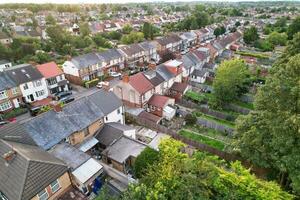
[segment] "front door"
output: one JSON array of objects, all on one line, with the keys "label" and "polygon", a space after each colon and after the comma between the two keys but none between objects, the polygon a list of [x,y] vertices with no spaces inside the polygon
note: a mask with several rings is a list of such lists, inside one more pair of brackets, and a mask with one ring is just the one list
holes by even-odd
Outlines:
[{"label": "front door", "polygon": [[30,101],[34,101],[34,97],[33,94],[31,94],[29,95]]}]

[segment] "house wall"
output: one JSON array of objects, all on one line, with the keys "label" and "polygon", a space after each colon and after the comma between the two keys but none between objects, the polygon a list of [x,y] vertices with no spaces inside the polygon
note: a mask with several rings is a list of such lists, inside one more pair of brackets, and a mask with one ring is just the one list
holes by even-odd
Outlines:
[{"label": "house wall", "polygon": [[124,165],[113,160],[111,160],[111,161],[113,168],[117,169],[118,171],[123,172],[125,173],[125,169]]},{"label": "house wall", "polygon": [[74,76],[80,77],[79,76],[79,70],[75,67],[73,63],[69,61],[67,61],[62,65],[64,73],[67,74]]},{"label": "house wall", "polygon": [[113,91],[127,106],[140,107],[142,106],[140,100],[141,96],[140,95],[129,83],[124,83],[126,82],[120,81],[113,89]]},{"label": "house wall", "polygon": [[0,71],[4,71],[2,70],[7,68],[12,67],[12,63],[11,62],[7,62],[9,63],[0,64]]},{"label": "house wall", "polygon": [[[22,102],[22,97],[21,99],[22,95],[20,89],[18,87],[14,87],[16,88],[6,90],[6,96],[8,97],[0,99],[0,105],[5,103],[9,101],[11,106],[7,109],[3,111],[0,111],[1,112],[8,112],[12,109],[14,108],[18,108],[19,106],[19,102]],[[14,91],[16,92],[13,92]]]},{"label": "house wall", "polygon": [[[68,172],[62,175],[62,176],[58,178],[59,186],[60,184],[60,189],[54,193],[52,193],[51,188],[52,187],[48,186],[44,189],[46,189],[49,196],[48,200],[53,200],[58,199],[58,197],[64,194],[71,186],[71,181]],[[38,194],[31,199],[32,200],[39,200]]]},{"label": "house wall", "polygon": [[[47,85],[44,77],[41,79],[25,83],[20,85],[20,89],[23,96],[26,100],[28,102],[32,102],[32,100],[28,97],[31,95],[33,95],[34,100],[33,101],[41,100],[47,98],[48,96],[48,92]],[[35,81],[41,81],[41,85],[39,86],[35,86],[34,87],[33,82],[37,82]],[[36,96],[38,95],[35,93],[40,91],[44,91],[44,94],[40,96]],[[27,84],[28,88],[29,89],[24,89],[25,84]]]},{"label": "house wall", "polygon": [[125,124],[124,115],[124,110],[123,106],[120,106],[120,107],[110,113],[104,117],[104,123],[114,122],[118,122],[122,124]]}]

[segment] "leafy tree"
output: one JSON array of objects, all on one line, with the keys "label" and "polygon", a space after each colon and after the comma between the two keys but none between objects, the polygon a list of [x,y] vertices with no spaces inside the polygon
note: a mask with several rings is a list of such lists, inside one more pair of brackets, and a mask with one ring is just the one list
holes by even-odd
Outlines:
[{"label": "leafy tree", "polygon": [[148,22],[145,22],[143,25],[143,26],[142,30],[145,37],[145,39],[151,39],[151,41],[154,37],[153,29],[153,25]]},{"label": "leafy tree", "polygon": [[125,34],[129,34],[133,29],[131,25],[129,24],[127,24],[123,27],[122,32]]},{"label": "leafy tree", "polygon": [[46,19],[46,24],[49,25],[56,25],[56,20],[50,13],[48,16],[47,14],[45,21]]},{"label": "leafy tree", "polygon": [[293,20],[293,21],[288,27],[287,31],[288,39],[292,39],[294,35],[295,34],[299,32],[300,32],[300,16],[297,17],[297,18]]},{"label": "leafy tree", "polygon": [[276,45],[285,46],[287,41],[288,36],[286,35],[288,34],[284,33],[273,32],[268,36],[267,40],[272,44],[276,46]]},{"label": "leafy tree", "polygon": [[135,177],[137,178],[141,178],[147,171],[149,166],[153,165],[158,159],[158,153],[157,151],[152,149],[153,148],[146,147],[143,151],[136,159],[134,163],[133,169]]},{"label": "leafy tree", "polygon": [[300,158],[300,143],[299,128],[300,120],[299,116],[300,106],[300,89],[299,85],[300,81],[300,54],[294,55],[276,63],[271,70],[270,75],[267,79],[266,84],[259,89],[255,99],[255,109],[248,115],[237,118],[236,131],[237,142],[233,145],[239,150],[242,156],[259,166],[273,169],[274,172],[279,172],[279,181],[282,186],[287,187],[291,186],[296,194],[300,195],[300,165],[298,161]]},{"label": "leafy tree", "polygon": [[232,59],[234,60],[223,61],[217,69],[216,76],[213,83],[213,97],[210,101],[210,104],[214,107],[220,107],[237,99],[243,93],[247,92],[249,83],[249,71],[244,61],[239,59]]},{"label": "leafy tree", "polygon": [[187,125],[195,125],[197,121],[197,117],[191,114],[187,114],[185,117],[185,121]]},{"label": "leafy tree", "polygon": [[241,24],[238,20],[235,24],[236,28],[237,27],[241,26]]},{"label": "leafy tree", "polygon": [[259,39],[259,35],[258,35],[256,27],[252,26],[251,27],[245,30],[243,38],[245,43],[250,44],[254,43],[255,41]]},{"label": "leafy tree", "polygon": [[34,61],[40,64],[41,64],[51,61],[51,56],[49,54],[42,52],[38,52],[34,57]]},{"label": "leafy tree", "polygon": [[274,49],[274,45],[268,40],[264,40],[260,39],[254,42],[254,47],[258,48],[259,49],[264,52],[267,51],[272,51]]},{"label": "leafy tree", "polygon": [[112,47],[110,42],[106,39],[104,37],[103,38],[101,34],[95,34],[97,35],[93,36],[93,40],[95,43],[97,45],[101,47],[107,48],[111,48]]},{"label": "leafy tree", "polygon": [[83,37],[88,36],[89,36],[91,32],[89,27],[88,23],[84,22],[86,23],[81,23],[79,26],[80,33]]},{"label": "leafy tree", "polygon": [[138,32],[132,31],[131,33],[127,35],[123,35],[121,39],[122,43],[127,44],[137,43],[143,41],[144,37],[144,34],[142,32]]},{"label": "leafy tree", "polygon": [[291,200],[293,196],[281,190],[279,186],[274,183],[260,180],[253,175],[238,162],[227,165],[221,161],[217,160],[215,157],[209,156],[201,152],[197,152],[190,158],[184,151],[184,144],[178,141],[171,139],[161,141],[159,148],[158,161],[149,167],[148,172],[140,179],[139,184],[131,185],[127,191],[122,195],[121,199],[126,200],[146,200],[151,199],[155,200],[164,199],[164,200],[171,199],[194,200],[202,199],[203,200],[213,199],[232,200],[246,199],[250,200],[265,199],[280,199]]},{"label": "leafy tree", "polygon": [[214,35],[217,37],[224,34],[226,31],[225,27],[223,26],[219,27],[217,27],[214,31]]}]

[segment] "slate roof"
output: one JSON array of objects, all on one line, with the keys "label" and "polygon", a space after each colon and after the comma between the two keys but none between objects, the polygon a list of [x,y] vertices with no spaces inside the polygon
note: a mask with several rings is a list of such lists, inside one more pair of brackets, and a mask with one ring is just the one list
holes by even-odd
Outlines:
[{"label": "slate roof", "polygon": [[194,71],[192,75],[200,77],[203,77],[208,71],[209,70],[203,69],[199,70],[197,69],[195,70]]},{"label": "slate roof", "polygon": [[9,77],[7,73],[1,72],[0,73],[0,91],[6,90],[17,86],[17,84]]},{"label": "slate roof", "polygon": [[108,146],[118,139],[123,136],[124,132],[125,131],[135,129],[132,127],[130,127],[126,125],[114,122],[110,123],[106,123],[101,130],[97,133],[96,138],[97,139],[98,139],[100,143],[106,146]]},{"label": "slate roof", "polygon": [[174,77],[174,74],[173,74],[169,71],[165,65],[161,64],[162,65],[157,66],[156,70],[159,75],[166,81],[167,81]]},{"label": "slate roof", "polygon": [[141,72],[129,77],[129,84],[136,90],[141,94],[143,94],[150,90],[154,87],[147,77]]},{"label": "slate roof", "polygon": [[144,51],[144,49],[138,44],[130,44],[132,45],[127,45],[120,48],[121,51],[128,56],[132,56],[136,54]]},{"label": "slate roof", "polygon": [[36,68],[29,64],[20,64],[22,65],[18,65],[14,66],[4,69],[3,73],[7,74],[7,76],[8,76],[18,85],[36,80],[43,78],[43,76]]},{"label": "slate roof", "polygon": [[[113,92],[108,92],[104,90],[98,90],[90,95],[83,97],[72,102],[64,106],[62,112],[55,112],[54,109],[30,119],[23,121],[19,124],[23,130],[25,130],[28,135],[34,142],[36,144],[42,148],[47,150],[54,146],[75,132],[83,129],[104,116],[122,106],[122,102],[118,98]],[[0,129],[0,136],[9,134],[4,127]]]},{"label": "slate roof", "polygon": [[75,57],[72,58],[71,61],[75,66],[76,68],[80,69],[85,68],[91,65],[94,65],[101,62],[102,58],[95,53],[90,53],[86,54]]},{"label": "slate roof", "polygon": [[153,78],[149,79],[152,84],[152,85],[156,86],[164,82],[164,78],[158,73],[156,71],[156,74]]},{"label": "slate roof", "polygon": [[189,56],[185,55],[182,56],[183,66],[184,68],[188,69],[195,65],[195,64]]},{"label": "slate roof", "polygon": [[144,50],[148,51],[152,49],[155,49],[156,47],[152,42],[146,41],[144,42],[139,43],[139,44]]},{"label": "slate roof", "polygon": [[117,59],[124,57],[121,52],[118,51],[120,50],[114,49],[109,49],[109,50],[99,53],[97,53],[98,56],[102,58],[105,62],[108,62],[112,60]]},{"label": "slate roof", "polygon": [[4,159],[0,158],[0,190],[8,199],[13,200],[30,200],[42,190],[49,185],[58,178],[62,176],[68,169],[66,165],[60,160],[51,155],[47,152],[35,146],[27,145],[19,143],[11,142],[3,140],[0,140],[0,156],[12,150],[14,150],[16,153],[11,161],[8,161],[8,167],[5,163]]}]

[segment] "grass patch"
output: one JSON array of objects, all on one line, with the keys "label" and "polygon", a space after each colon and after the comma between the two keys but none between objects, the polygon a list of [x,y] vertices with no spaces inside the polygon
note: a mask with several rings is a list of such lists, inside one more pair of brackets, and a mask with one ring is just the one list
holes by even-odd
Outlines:
[{"label": "grass patch", "polygon": [[200,135],[194,133],[186,130],[181,130],[177,133],[180,135],[184,137],[192,140],[195,141],[206,144],[217,149],[222,150],[225,148],[225,144],[220,141]]},{"label": "grass patch", "polygon": [[194,114],[198,117],[200,117],[210,121],[213,121],[219,124],[227,126],[231,128],[234,128],[235,126],[234,122],[229,121],[222,119],[217,118],[213,116],[209,115],[199,112],[194,112]]},{"label": "grass patch", "polygon": [[189,91],[188,90],[184,96],[185,98],[193,101],[198,103],[202,102],[207,101],[207,100],[206,96],[201,93],[201,94],[190,90]]},{"label": "grass patch", "polygon": [[239,106],[250,110],[254,110],[254,104],[252,103],[247,102],[237,101],[238,102],[234,102],[234,104]]},{"label": "grass patch", "polygon": [[234,53],[244,56],[249,56],[261,59],[269,59],[269,56],[261,53],[246,52],[242,51],[237,51]]}]

